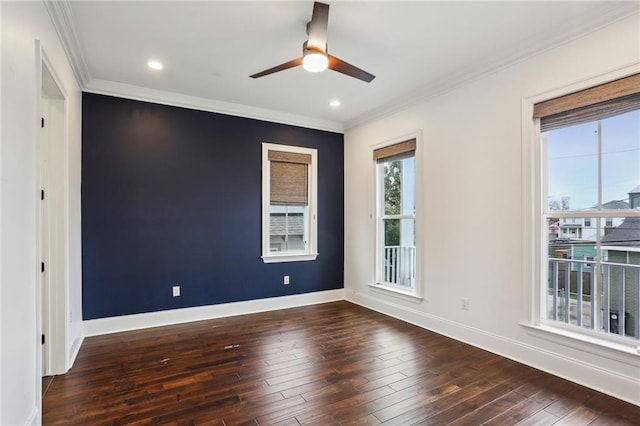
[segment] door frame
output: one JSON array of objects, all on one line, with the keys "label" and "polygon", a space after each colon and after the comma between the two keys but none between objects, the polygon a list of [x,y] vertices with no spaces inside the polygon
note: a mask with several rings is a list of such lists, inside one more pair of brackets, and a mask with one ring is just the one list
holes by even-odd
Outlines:
[{"label": "door frame", "polygon": [[[40,41],[36,39],[36,102],[37,106],[36,159],[36,221],[36,253],[39,260],[37,264],[36,309],[36,337],[40,343],[42,333],[46,331],[47,350],[45,354],[48,359],[43,359],[43,351],[39,343],[36,352],[36,376],[38,395],[42,394],[42,373],[45,368],[48,376],[67,372],[68,358],[66,352],[69,329],[68,314],[69,310],[68,293],[68,191],[67,187],[68,177],[68,94]],[[45,125],[49,135],[44,139],[41,127],[41,117],[48,116]],[[43,215],[41,209],[46,209],[47,238],[43,237]],[[41,200],[41,189],[45,189],[45,202]],[[45,262],[45,273],[41,273],[41,261]],[[41,143],[47,143],[47,150],[41,149]],[[48,291],[43,291],[43,285],[47,286]]]}]

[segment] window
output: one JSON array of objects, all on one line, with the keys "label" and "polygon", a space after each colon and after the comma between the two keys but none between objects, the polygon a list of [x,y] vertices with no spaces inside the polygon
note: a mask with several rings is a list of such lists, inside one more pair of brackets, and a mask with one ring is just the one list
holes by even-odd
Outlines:
[{"label": "window", "polygon": [[418,295],[416,280],[416,167],[415,157],[416,139],[385,146],[374,150],[373,154],[376,170],[376,285],[389,289],[412,295]]},{"label": "window", "polygon": [[[616,81],[536,104],[534,108],[534,119],[540,118],[540,171],[543,183],[539,212],[543,256],[540,263],[540,321],[545,324],[581,332],[636,345],[640,339],[640,267],[637,261],[640,257],[640,197],[635,196],[640,193],[640,73]],[[559,223],[561,230],[559,239],[550,230]],[[563,224],[570,224],[566,232],[562,232]],[[583,227],[572,225],[584,223]]]},{"label": "window", "polygon": [[317,222],[316,218],[317,192],[317,150],[306,148],[264,143],[262,157],[262,258],[265,263],[314,260],[317,256]]}]

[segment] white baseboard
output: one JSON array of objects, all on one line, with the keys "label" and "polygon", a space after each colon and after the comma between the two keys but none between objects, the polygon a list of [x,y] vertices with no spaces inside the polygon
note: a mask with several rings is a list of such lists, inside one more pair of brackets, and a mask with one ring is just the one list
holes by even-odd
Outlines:
[{"label": "white baseboard", "polygon": [[84,336],[92,336],[147,328],[216,318],[278,310],[335,301],[344,300],[344,289],[325,291],[278,297],[189,308],[185,308],[156,312],[130,315],[83,321]]},{"label": "white baseboard", "polygon": [[41,424],[39,413],[40,413],[39,409],[36,405],[32,410],[29,416],[26,420],[24,424],[26,426],[36,426]]},{"label": "white baseboard", "polygon": [[77,357],[83,342],[84,338],[83,336],[80,337],[75,339],[70,350],[69,359],[69,361],[67,367],[67,371],[72,367]]},{"label": "white baseboard", "polygon": [[594,365],[531,345],[433,315],[380,298],[374,298],[369,295],[345,289],[345,299],[351,302],[401,320],[469,344],[510,359],[557,376],[640,406],[640,382],[637,378],[627,376],[600,366]]}]

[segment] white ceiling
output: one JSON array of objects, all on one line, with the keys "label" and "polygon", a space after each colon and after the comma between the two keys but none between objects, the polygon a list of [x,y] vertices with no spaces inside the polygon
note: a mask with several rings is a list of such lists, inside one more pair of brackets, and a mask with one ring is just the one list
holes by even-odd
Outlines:
[{"label": "white ceiling", "polygon": [[[638,10],[640,2],[551,1],[533,2],[464,2],[330,1],[328,47],[330,53],[375,75],[376,79],[369,84],[332,71],[312,75],[299,67],[254,80],[249,75],[300,56],[303,43],[306,39],[305,26],[311,15],[313,2],[175,1],[75,1],[48,7],[84,90],[152,99],[177,99],[176,103],[200,105],[210,109],[340,131],[424,97],[432,95],[600,27]],[[146,64],[150,58],[165,63],[161,72],[150,70]],[[329,101],[336,98],[343,102],[339,108],[329,107]]]}]

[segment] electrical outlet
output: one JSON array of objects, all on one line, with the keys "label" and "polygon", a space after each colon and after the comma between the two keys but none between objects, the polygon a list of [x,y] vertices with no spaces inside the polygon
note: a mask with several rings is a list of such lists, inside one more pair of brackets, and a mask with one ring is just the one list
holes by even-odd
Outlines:
[{"label": "electrical outlet", "polygon": [[462,302],[461,309],[464,310],[469,310],[470,306],[470,302],[468,298],[462,298],[461,301]]},{"label": "electrical outlet", "polygon": [[289,285],[290,283],[290,277],[287,275],[285,275],[284,278],[283,283],[284,281],[284,285]]},{"label": "electrical outlet", "polygon": [[173,297],[179,297],[180,295],[180,286],[178,285],[176,285],[172,287]]}]

